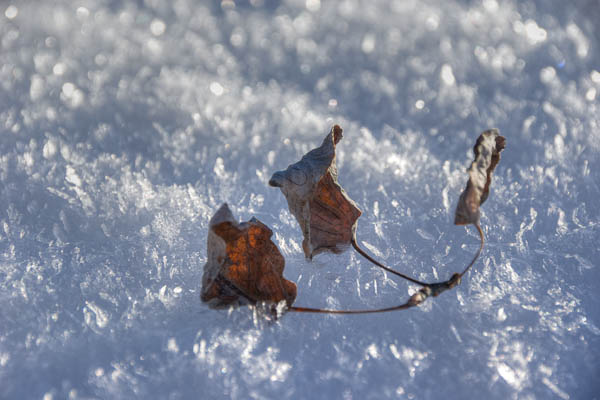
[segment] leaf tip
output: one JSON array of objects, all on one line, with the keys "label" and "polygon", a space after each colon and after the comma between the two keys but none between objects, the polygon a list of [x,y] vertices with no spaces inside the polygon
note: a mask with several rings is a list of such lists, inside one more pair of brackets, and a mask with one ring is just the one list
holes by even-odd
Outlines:
[{"label": "leaf tip", "polygon": [[268,183],[270,186],[275,187],[283,187],[283,180],[284,178],[282,173],[280,172],[282,171],[277,171],[279,172],[274,173]]},{"label": "leaf tip", "polygon": [[332,127],[331,132],[333,135],[333,139],[335,144],[337,144],[343,137],[343,129],[337,124]]},{"label": "leaf tip", "polygon": [[211,219],[209,223],[209,227],[217,225],[224,222],[236,222],[231,211],[229,208],[228,203],[223,203]]}]

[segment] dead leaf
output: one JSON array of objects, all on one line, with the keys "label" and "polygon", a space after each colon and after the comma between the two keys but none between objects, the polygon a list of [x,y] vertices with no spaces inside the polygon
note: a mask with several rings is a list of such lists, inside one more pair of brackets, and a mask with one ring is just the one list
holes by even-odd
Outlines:
[{"label": "dead leaf", "polygon": [[499,134],[497,129],[491,129],[484,132],[479,136],[473,149],[475,158],[468,170],[469,179],[466,186],[459,199],[455,214],[454,224],[459,225],[474,224],[479,226],[480,212],[479,207],[484,203],[488,196],[493,172],[500,159],[500,153],[505,147],[505,138]]},{"label": "dead leaf", "polygon": [[354,201],[349,198],[338,182],[335,153],[336,145],[341,139],[343,130],[336,124],[327,135],[321,146],[304,155],[300,161],[291,165],[286,170],[275,172],[268,183],[272,186],[280,188],[287,200],[290,211],[296,218],[300,225],[304,236],[303,249],[306,257],[310,259],[319,252],[330,251],[337,253],[343,251],[351,242],[355,236],[356,222],[362,213]]},{"label": "dead leaf", "polygon": [[237,224],[227,204],[223,204],[210,221],[207,244],[208,260],[204,267],[204,271],[201,294],[201,301],[209,302],[212,307],[221,307],[234,304],[254,303],[262,301],[276,303],[285,300],[289,308],[295,300],[297,291],[295,284],[282,277],[285,262],[283,257],[274,243],[270,239],[273,232],[265,225],[254,217],[247,222]]}]

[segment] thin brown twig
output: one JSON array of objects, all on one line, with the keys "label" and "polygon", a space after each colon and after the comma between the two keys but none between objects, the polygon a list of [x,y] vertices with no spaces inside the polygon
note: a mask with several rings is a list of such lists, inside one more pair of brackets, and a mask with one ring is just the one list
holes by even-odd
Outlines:
[{"label": "thin brown twig", "polygon": [[407,303],[401,305],[385,308],[366,310],[341,310],[323,309],[293,306],[288,309],[289,311],[311,313],[341,314],[366,314],[379,313],[400,310],[409,308],[417,304],[411,304]]},{"label": "thin brown twig", "polygon": [[474,224],[480,236],[480,246],[474,257],[467,267],[460,273],[454,273],[449,280],[436,283],[425,283],[415,280],[379,263],[363,251],[352,238],[352,243],[355,249],[363,256],[376,265],[388,271],[423,287],[409,299],[406,303],[399,305],[385,308],[360,310],[340,310],[313,308],[293,306],[288,308],[288,311],[310,313],[333,314],[368,314],[388,312],[407,309],[419,305],[429,297],[435,297],[448,290],[460,284],[461,279],[473,265],[480,255],[484,246],[484,234],[479,224]]},{"label": "thin brown twig", "polygon": [[483,249],[485,240],[483,231],[479,224],[474,224],[479,234],[480,238],[480,246],[472,261],[471,262],[460,275],[462,277],[472,266],[478,258]]},{"label": "thin brown twig", "polygon": [[367,254],[357,243],[355,238],[353,237],[351,240],[352,245],[357,252],[368,260],[372,263],[389,272],[414,283],[424,287],[429,285],[428,284],[417,280],[399,272],[393,269],[382,264]]}]

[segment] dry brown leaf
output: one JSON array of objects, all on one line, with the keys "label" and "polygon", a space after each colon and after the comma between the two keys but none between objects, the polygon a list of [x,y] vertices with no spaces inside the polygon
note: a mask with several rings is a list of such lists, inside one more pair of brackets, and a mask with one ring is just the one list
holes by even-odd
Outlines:
[{"label": "dry brown leaf", "polygon": [[296,218],[300,225],[304,236],[303,249],[306,257],[310,259],[315,255],[324,251],[340,252],[349,245],[355,236],[356,222],[362,213],[354,201],[350,199],[338,183],[335,152],[336,145],[342,138],[342,128],[336,124],[327,135],[321,146],[304,155],[300,161],[291,165],[286,170],[275,172],[268,183],[272,186],[280,188],[287,200],[290,211]]},{"label": "dry brown leaf", "polygon": [[274,243],[270,239],[273,232],[265,225],[254,217],[247,222],[237,224],[226,203],[215,213],[210,222],[207,244],[208,260],[204,268],[201,296],[202,301],[207,302],[213,307],[221,307],[229,305],[249,303],[253,304],[260,301],[275,303],[286,300],[288,308],[295,301],[297,291],[296,285],[282,277],[285,262],[283,257]]},{"label": "dry brown leaf", "polygon": [[488,196],[493,172],[500,159],[500,153],[505,147],[505,138],[499,135],[498,129],[490,129],[482,133],[478,138],[473,148],[475,158],[468,170],[469,179],[466,186],[459,199],[455,214],[454,224],[459,225],[473,224],[479,225],[480,212],[479,207],[484,203]]}]

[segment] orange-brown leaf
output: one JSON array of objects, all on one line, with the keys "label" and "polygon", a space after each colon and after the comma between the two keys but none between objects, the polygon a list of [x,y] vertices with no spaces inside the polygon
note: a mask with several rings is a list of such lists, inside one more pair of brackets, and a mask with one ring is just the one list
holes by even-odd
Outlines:
[{"label": "orange-brown leaf", "polygon": [[310,258],[319,253],[325,251],[340,252],[350,243],[355,234],[357,219],[361,216],[361,211],[340,186],[337,179],[337,171],[335,153],[336,144],[343,138],[341,126],[335,125],[327,135],[321,146],[304,155],[300,161],[289,166],[286,170],[275,172],[269,182],[270,186],[279,187],[287,200],[290,211],[296,218],[300,225],[304,236],[303,245],[305,256]]},{"label": "orange-brown leaf", "polygon": [[201,299],[214,307],[220,307],[234,304],[255,303],[261,301],[276,303],[285,300],[290,307],[296,298],[296,285],[282,277],[285,261],[275,244],[270,239],[273,233],[266,225],[254,218],[247,222],[238,225],[226,203],[216,212],[210,222],[207,247],[208,253],[208,260],[204,268],[203,283],[201,293]]}]

